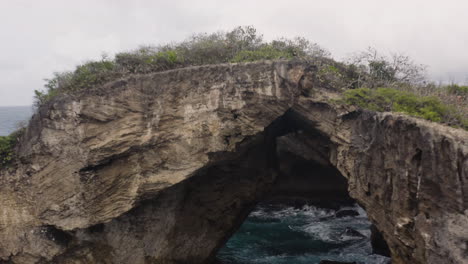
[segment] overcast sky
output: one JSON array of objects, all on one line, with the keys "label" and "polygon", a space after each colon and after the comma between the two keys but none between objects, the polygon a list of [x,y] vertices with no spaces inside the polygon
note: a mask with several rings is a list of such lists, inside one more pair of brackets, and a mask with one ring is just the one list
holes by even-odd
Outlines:
[{"label": "overcast sky", "polygon": [[331,52],[335,58],[342,59],[355,52],[371,46],[385,52],[402,52],[410,56],[417,62],[428,66],[429,77],[435,81],[449,81],[464,82],[468,80],[468,0],[282,0],[240,0],[234,1],[206,0],[49,0],[0,0],[0,106],[32,104],[33,89],[42,89],[43,79],[51,76],[54,71],[72,70],[76,65],[91,59],[97,59],[104,51],[112,56],[115,52],[133,49],[143,44],[161,44],[173,41],[179,41],[194,33],[228,30],[239,25],[254,25],[268,40],[283,36],[288,37],[303,36],[317,43]]}]

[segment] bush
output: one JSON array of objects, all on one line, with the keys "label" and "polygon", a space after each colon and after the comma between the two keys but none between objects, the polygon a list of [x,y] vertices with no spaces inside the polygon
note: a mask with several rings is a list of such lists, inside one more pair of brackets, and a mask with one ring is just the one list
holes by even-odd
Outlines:
[{"label": "bush", "polygon": [[236,54],[230,61],[235,63],[242,62],[251,62],[260,60],[265,59],[269,60],[280,59],[290,59],[294,57],[294,53],[286,51],[287,50],[282,50],[275,48],[271,45],[267,45],[255,50],[243,50]]},{"label": "bush", "polygon": [[55,73],[51,79],[46,79],[45,90],[41,91],[35,90],[35,100],[37,106],[45,103],[56,95],[90,89],[109,81],[130,74],[137,74],[155,72],[196,65],[213,64],[231,62],[247,62],[259,60],[302,58],[310,58],[325,57],[329,55],[325,50],[303,38],[287,39],[280,39],[264,43],[262,35],[258,34],[255,28],[249,27],[238,27],[231,31],[208,34],[201,34],[195,35],[180,43],[155,47],[151,46],[143,47],[134,51],[115,54],[115,59],[110,59],[105,56],[99,61],[88,62],[77,67],[73,72]]},{"label": "bush", "polygon": [[104,57],[103,57],[101,61],[93,61],[80,65],[72,72],[54,73],[54,77],[50,79],[45,79],[46,83],[45,85],[46,91],[35,90],[35,105],[38,106],[44,104],[57,95],[61,93],[89,89],[95,86],[113,79],[119,76],[115,62]]},{"label": "bush", "polygon": [[344,101],[346,104],[355,105],[367,109],[377,111],[390,111],[399,112],[437,122],[441,122],[450,125],[468,129],[468,120],[457,114],[455,110],[450,106],[443,103],[436,97],[428,96],[421,97],[409,92],[407,92],[391,88],[378,88],[376,89],[362,88],[344,91]]},{"label": "bush", "polygon": [[451,84],[451,85],[446,86],[447,91],[451,94],[453,94],[461,96],[468,96],[468,86],[460,86],[455,84]]},{"label": "bush", "polygon": [[8,167],[11,164],[15,157],[15,154],[14,149],[19,137],[23,131],[23,129],[21,129],[15,132],[14,132],[8,136],[0,136],[0,168]]},{"label": "bush", "polygon": [[116,69],[121,75],[126,74],[145,73],[161,71],[174,68],[178,65],[182,65],[181,57],[174,50],[160,51],[154,49],[150,47],[142,48],[134,52],[128,52],[120,53],[115,56],[115,61]]},{"label": "bush", "polygon": [[425,78],[425,66],[413,62],[410,57],[402,54],[395,53],[388,55],[380,54],[375,48],[368,48],[367,50],[357,53],[349,59],[350,64],[360,69],[361,75],[360,81],[367,87],[375,88],[376,87],[393,87],[410,84],[411,85],[418,85],[424,82]]}]

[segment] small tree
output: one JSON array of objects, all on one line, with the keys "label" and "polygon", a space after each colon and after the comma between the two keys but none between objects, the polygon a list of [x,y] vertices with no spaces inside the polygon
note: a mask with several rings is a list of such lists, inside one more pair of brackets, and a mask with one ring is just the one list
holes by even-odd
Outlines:
[{"label": "small tree", "polygon": [[399,53],[393,53],[388,56],[379,54],[377,50],[373,48],[368,48],[368,49],[355,55],[350,59],[350,63],[356,66],[366,74],[362,76],[362,85],[373,87],[394,86],[404,84],[416,85],[422,83],[425,79],[425,72],[426,66],[414,63],[410,57]]}]

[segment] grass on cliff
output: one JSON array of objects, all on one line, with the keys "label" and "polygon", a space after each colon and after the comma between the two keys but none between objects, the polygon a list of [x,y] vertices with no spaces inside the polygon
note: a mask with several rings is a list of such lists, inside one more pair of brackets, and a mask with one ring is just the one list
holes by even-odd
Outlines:
[{"label": "grass on cliff", "polygon": [[385,111],[398,112],[436,122],[444,123],[451,126],[457,127],[461,127],[468,130],[468,119],[457,111],[454,106],[443,103],[438,97],[432,96],[418,96],[417,94],[392,88],[379,88],[375,89],[365,88],[351,89],[344,92],[343,102],[347,104],[352,105],[371,110],[381,112]]}]

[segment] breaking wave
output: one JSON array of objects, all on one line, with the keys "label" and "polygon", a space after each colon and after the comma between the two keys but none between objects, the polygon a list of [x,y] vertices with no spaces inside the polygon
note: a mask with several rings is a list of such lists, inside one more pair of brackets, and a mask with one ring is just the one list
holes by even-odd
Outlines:
[{"label": "breaking wave", "polygon": [[[318,263],[322,260],[328,260],[354,262],[362,264],[383,264],[389,262],[389,258],[373,254],[370,243],[370,223],[364,210],[357,205],[350,207],[343,207],[338,210],[326,209],[308,205],[298,208],[283,205],[261,204],[251,213],[240,228],[219,252],[217,256],[224,264],[311,264]],[[342,212],[339,218],[337,212]]]}]

